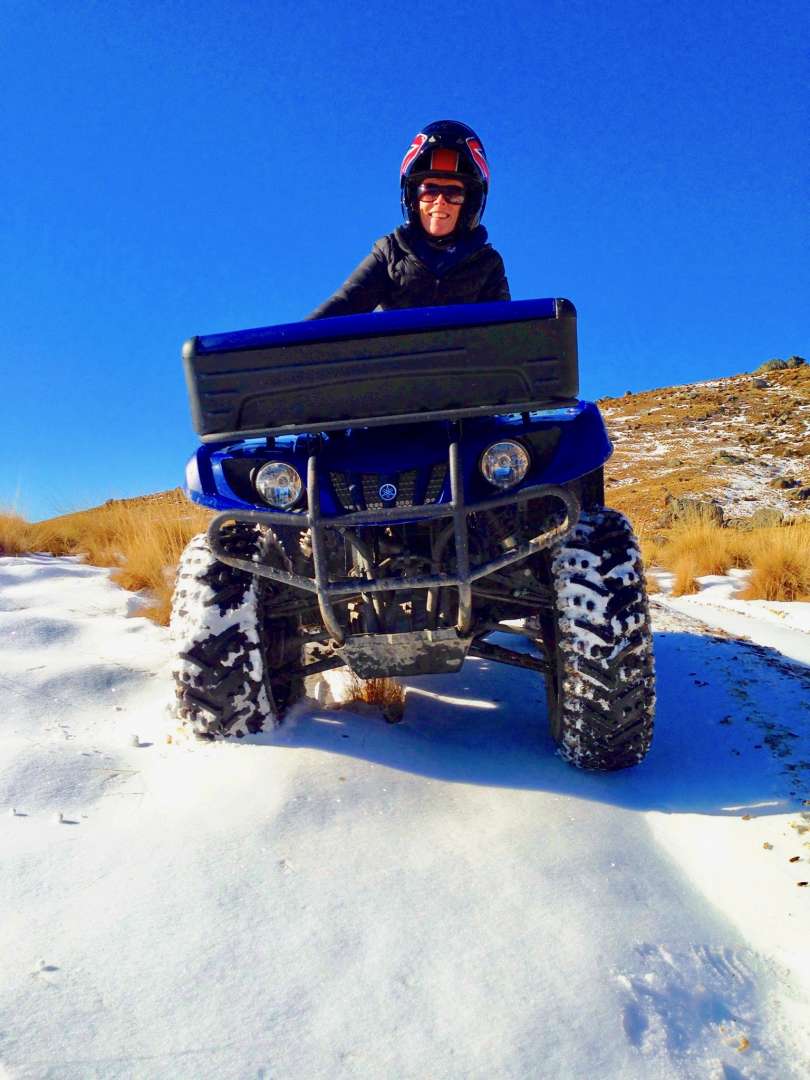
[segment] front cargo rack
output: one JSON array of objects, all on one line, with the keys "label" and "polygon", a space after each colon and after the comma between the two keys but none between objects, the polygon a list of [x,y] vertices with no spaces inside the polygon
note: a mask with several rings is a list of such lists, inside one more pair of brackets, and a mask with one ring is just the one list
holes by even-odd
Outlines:
[{"label": "front cargo rack", "polygon": [[497,413],[521,413],[576,404],[578,390],[576,311],[568,300],[542,299],[388,311],[323,319],[189,339],[182,350],[195,430],[205,443],[249,438],[431,420],[454,420]]}]

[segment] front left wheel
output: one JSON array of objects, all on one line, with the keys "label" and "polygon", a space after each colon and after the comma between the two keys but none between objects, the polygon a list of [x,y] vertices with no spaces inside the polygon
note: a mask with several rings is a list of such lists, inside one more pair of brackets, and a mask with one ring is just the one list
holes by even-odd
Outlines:
[{"label": "front left wheel", "polygon": [[579,768],[611,772],[641,763],[648,751],[652,740],[655,697],[653,644],[643,568],[638,545],[629,521],[619,512],[601,507],[584,512],[572,533],[545,555],[545,581],[552,598],[551,612],[544,612],[539,621],[549,666],[546,682],[550,730],[562,757]]}]

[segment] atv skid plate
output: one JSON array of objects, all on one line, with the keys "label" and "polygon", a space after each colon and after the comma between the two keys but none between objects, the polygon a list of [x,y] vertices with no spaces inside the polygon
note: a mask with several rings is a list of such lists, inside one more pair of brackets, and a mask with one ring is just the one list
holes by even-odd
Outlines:
[{"label": "atv skid plate", "polygon": [[462,666],[472,640],[472,636],[461,636],[455,628],[381,634],[350,634],[336,652],[359,678],[378,678],[382,671],[387,676],[400,676],[457,672]]}]

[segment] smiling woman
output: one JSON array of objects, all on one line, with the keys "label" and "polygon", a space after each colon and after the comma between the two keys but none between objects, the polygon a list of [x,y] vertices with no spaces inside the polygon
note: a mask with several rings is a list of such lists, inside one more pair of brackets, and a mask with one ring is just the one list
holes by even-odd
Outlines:
[{"label": "smiling woman", "polygon": [[431,237],[435,238],[449,236],[456,228],[465,198],[465,189],[462,183],[446,178],[432,177],[417,188],[420,222],[424,231]]},{"label": "smiling woman", "polygon": [[381,310],[505,300],[511,299],[502,258],[488,242],[487,230],[480,224],[489,189],[489,169],[482,142],[471,128],[456,121],[439,121],[428,125],[413,138],[400,167],[401,206],[406,223],[375,243],[370,253],[338,290],[309,317],[313,319]]}]

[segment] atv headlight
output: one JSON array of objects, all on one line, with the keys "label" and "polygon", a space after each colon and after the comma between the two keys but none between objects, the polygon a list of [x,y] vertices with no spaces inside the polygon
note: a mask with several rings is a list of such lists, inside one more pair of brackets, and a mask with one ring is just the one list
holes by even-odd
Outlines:
[{"label": "atv headlight", "polygon": [[285,509],[294,505],[300,497],[303,487],[301,478],[297,470],[290,465],[280,462],[269,462],[260,467],[254,478],[254,485],[261,498],[270,505],[281,509]]},{"label": "atv headlight", "polygon": [[483,476],[491,483],[500,488],[508,488],[520,482],[525,476],[529,468],[530,458],[526,449],[517,442],[507,440],[493,444],[483,453],[480,465]]}]

